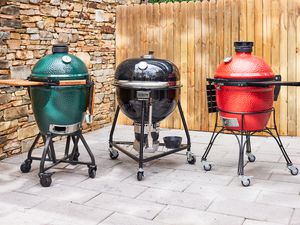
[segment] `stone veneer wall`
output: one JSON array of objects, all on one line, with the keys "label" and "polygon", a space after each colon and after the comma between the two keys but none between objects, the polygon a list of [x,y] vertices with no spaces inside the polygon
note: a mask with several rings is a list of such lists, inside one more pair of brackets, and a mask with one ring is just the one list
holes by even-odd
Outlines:
[{"label": "stone veneer wall", "polygon": [[[84,60],[88,66],[90,73],[96,81],[95,112],[93,126],[84,125],[85,130],[97,129],[111,121],[114,110],[114,94],[112,85],[115,62],[115,9],[118,4],[126,4],[128,0],[91,0],[87,1],[81,0],[20,0],[16,1],[0,0],[0,79],[14,78],[19,79],[26,79],[35,63],[43,56],[50,53],[52,44],[62,42],[69,43],[69,51]],[[33,115],[29,97],[25,88],[5,87],[0,87],[0,159],[15,154],[26,151],[29,147],[38,131]]]}]

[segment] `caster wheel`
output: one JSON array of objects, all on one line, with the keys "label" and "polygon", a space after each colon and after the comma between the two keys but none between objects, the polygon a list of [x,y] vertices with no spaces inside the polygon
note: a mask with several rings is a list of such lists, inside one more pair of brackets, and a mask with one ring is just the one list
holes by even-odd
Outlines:
[{"label": "caster wheel", "polygon": [[291,175],[295,176],[298,175],[298,171],[299,172],[297,167],[293,166],[289,166],[291,167],[288,167],[290,171]]},{"label": "caster wheel", "polygon": [[89,167],[88,172],[89,177],[91,178],[95,178],[96,176],[97,167],[95,166],[91,167]]},{"label": "caster wheel", "polygon": [[203,165],[203,169],[206,171],[211,171],[212,167],[213,166],[209,163],[207,163]]},{"label": "caster wheel", "polygon": [[111,159],[114,160],[118,158],[119,154],[119,152],[115,150],[110,150],[109,154]]},{"label": "caster wheel", "polygon": [[247,179],[243,179],[241,180],[241,184],[245,187],[246,187],[250,186],[251,182],[250,178],[245,178]]},{"label": "caster wheel", "polygon": [[251,154],[249,154],[248,157],[248,161],[251,162],[255,162],[256,159],[255,155]]},{"label": "caster wheel", "polygon": [[40,176],[40,182],[41,186],[45,187],[49,187],[51,185],[52,181],[51,174],[43,174],[41,175]]},{"label": "caster wheel", "polygon": [[21,164],[20,169],[22,173],[27,173],[31,170],[31,166],[32,160],[27,160],[29,159],[26,160]]},{"label": "caster wheel", "polygon": [[187,161],[188,163],[193,165],[194,163],[195,165],[196,160],[196,156],[194,155],[189,155],[191,156],[187,157]]},{"label": "caster wheel", "polygon": [[137,172],[137,180],[140,181],[142,180],[144,176],[144,172],[139,172],[141,171]]}]

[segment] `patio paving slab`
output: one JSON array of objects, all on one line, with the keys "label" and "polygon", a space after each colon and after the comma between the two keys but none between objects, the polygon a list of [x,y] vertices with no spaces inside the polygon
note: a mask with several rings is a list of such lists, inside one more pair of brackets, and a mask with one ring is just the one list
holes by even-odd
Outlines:
[{"label": "patio paving slab", "polygon": [[[52,185],[48,188],[41,187],[39,183],[38,170],[39,162],[33,162],[31,172],[23,175],[19,170],[20,165],[26,158],[26,153],[0,161],[0,219],[0,225],[131,225],[300,225],[300,176],[291,176],[282,157],[278,147],[274,144],[272,139],[265,137],[252,137],[252,150],[258,161],[249,164],[245,156],[245,174],[253,177],[250,187],[242,187],[236,174],[238,153],[236,139],[229,135],[220,135],[207,160],[214,162],[212,170],[207,172],[202,169],[201,159],[212,133],[191,131],[192,143],[192,150],[197,157],[196,165],[187,164],[185,152],[180,152],[145,164],[145,176],[143,181],[137,181],[136,174],[138,167],[137,163],[120,152],[119,159],[111,160],[108,153],[108,138],[110,127],[108,126],[84,135],[95,155],[98,168],[96,178],[90,180],[86,166],[61,164],[53,170]],[[300,165],[300,137],[282,137],[285,146],[290,154],[291,160]],[[118,126],[116,133],[116,139],[133,140],[133,128],[128,126]],[[161,129],[160,141],[164,135],[185,135],[182,130]],[[65,139],[55,143],[58,155],[63,155]],[[89,157],[83,149],[79,159],[88,161]],[[36,150],[35,155],[41,154],[41,150]]]}]

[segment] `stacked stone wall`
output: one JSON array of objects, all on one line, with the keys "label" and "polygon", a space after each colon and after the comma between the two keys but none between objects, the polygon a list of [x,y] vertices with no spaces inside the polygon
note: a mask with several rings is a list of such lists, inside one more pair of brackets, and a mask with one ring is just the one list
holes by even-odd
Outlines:
[{"label": "stacked stone wall", "polygon": [[[92,126],[84,125],[85,131],[99,128],[111,122],[114,109],[114,93],[112,85],[115,63],[115,16],[116,6],[120,4],[127,4],[127,1],[98,0],[22,0],[16,1],[0,0],[0,79],[26,79],[35,63],[44,55],[51,53],[51,46],[56,43],[64,42],[69,44],[69,51],[82,59],[87,64],[90,73],[96,82],[95,109],[94,121]],[[11,155],[26,151],[38,131],[32,111],[28,94],[26,88],[8,87],[0,87],[0,159]]]}]

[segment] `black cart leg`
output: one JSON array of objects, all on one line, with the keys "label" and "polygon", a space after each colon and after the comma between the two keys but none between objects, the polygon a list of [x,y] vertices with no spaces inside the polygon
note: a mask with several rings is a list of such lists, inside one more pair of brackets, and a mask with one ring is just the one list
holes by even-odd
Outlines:
[{"label": "black cart leg", "polygon": [[251,137],[250,133],[246,133],[246,154],[248,157],[248,161],[250,162],[254,162],[256,159],[255,155],[252,153],[251,148],[251,144],[250,137]]},{"label": "black cart leg", "polygon": [[178,107],[181,119],[184,129],[187,140],[187,154],[186,152],[187,158],[187,162],[190,164],[195,164],[196,160],[196,156],[191,152],[191,144],[190,135],[189,133],[187,124],[185,119],[184,114],[182,109],[180,99],[178,102]]},{"label": "black cart leg", "polygon": [[273,110],[273,118],[275,134],[268,128],[266,128],[267,132],[268,133],[274,138],[278,145],[286,161],[287,165],[287,167],[292,175],[298,175],[298,168],[295,166],[294,166],[287,153],[283,145],[279,135],[276,123],[276,117],[275,110]]},{"label": "black cart leg", "polygon": [[117,106],[115,114],[112,125],[109,137],[109,154],[111,159],[113,160],[118,158],[119,154],[117,150],[113,149],[112,142],[113,144],[113,137],[117,121],[120,109],[120,108],[121,107]]},{"label": "black cart leg", "polygon": [[219,130],[221,131],[215,132],[217,131],[218,117],[218,113],[216,113],[216,116],[214,128],[213,132],[208,145],[201,159],[202,165],[204,170],[206,171],[210,171],[212,168],[212,164],[208,162],[207,161],[207,157],[214,143],[214,142],[220,133],[224,131],[225,128],[223,127]]},{"label": "black cart leg", "polygon": [[[74,147],[73,150],[71,154],[72,154],[71,160],[77,162],[79,158],[80,154],[79,151],[78,144],[79,137],[73,135],[71,136],[73,144],[75,147],[75,142],[77,142],[75,149]],[[76,140],[77,138],[78,140]]]},{"label": "black cart leg", "polygon": [[241,183],[244,187],[246,187],[250,186],[251,181],[251,177],[245,176],[244,171],[244,152],[246,147],[247,149],[247,144],[249,143],[247,138],[247,134],[246,134],[242,131],[241,130],[239,145],[239,152],[238,169],[238,176],[240,177]]},{"label": "black cart leg", "polygon": [[144,140],[144,133],[145,119],[146,101],[143,100],[142,102],[141,109],[141,125],[140,138],[139,155],[139,161],[138,159],[139,165],[139,169],[137,173],[137,180],[140,181],[142,180],[144,176],[143,164],[144,158],[143,158]]},{"label": "black cart leg", "polygon": [[69,155],[70,143],[71,137],[69,136],[67,136],[65,150],[64,157],[67,157]]},{"label": "black cart leg", "polygon": [[[83,144],[89,155],[91,160],[91,163],[87,165],[89,170],[88,171],[89,177],[91,178],[95,178],[96,176],[97,167],[95,163],[95,158],[92,152],[83,136],[81,132],[78,135],[79,138]],[[78,140],[77,142],[77,148],[78,146]]]},{"label": "black cart leg", "polygon": [[46,139],[44,148],[41,159],[40,166],[39,176],[40,178],[40,184],[44,187],[49,187],[51,185],[52,181],[51,177],[52,173],[45,173],[45,161],[48,154],[49,154],[51,142],[52,142],[52,135],[50,134],[46,136]]},{"label": "black cart leg", "polygon": [[27,159],[21,164],[20,169],[22,173],[27,173],[31,170],[32,158],[32,153],[41,136],[41,133],[39,133],[36,137],[27,154]]}]

